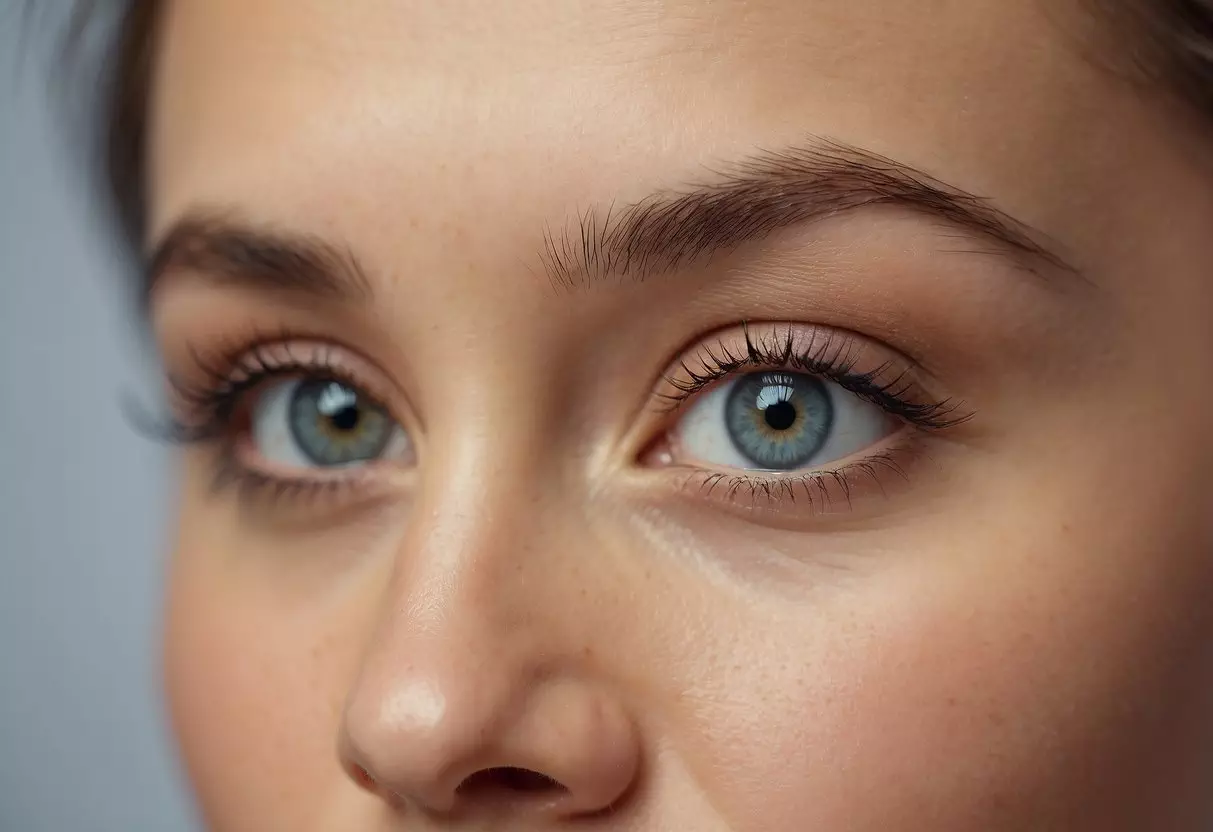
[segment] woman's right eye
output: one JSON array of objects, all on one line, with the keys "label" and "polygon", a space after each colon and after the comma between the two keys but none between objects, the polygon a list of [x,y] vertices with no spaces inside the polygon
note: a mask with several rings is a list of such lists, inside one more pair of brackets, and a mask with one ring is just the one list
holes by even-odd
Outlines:
[{"label": "woman's right eye", "polygon": [[738,375],[708,391],[692,404],[672,435],[677,461],[683,464],[700,464],[739,471],[790,473],[833,463],[874,445],[898,429],[896,422],[877,406],[831,382],[806,373],[784,370],[769,370]]},{"label": "woman's right eye", "polygon": [[334,378],[304,376],[269,382],[253,395],[249,431],[252,448],[260,458],[274,467],[298,469],[326,469],[358,467],[381,460],[407,460],[412,449],[406,432],[384,407],[358,388]]}]

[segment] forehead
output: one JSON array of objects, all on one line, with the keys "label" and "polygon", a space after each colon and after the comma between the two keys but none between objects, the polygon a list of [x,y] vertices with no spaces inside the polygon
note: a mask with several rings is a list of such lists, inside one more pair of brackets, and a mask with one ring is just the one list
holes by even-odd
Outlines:
[{"label": "forehead", "polygon": [[1080,174],[1089,152],[1090,109],[1113,97],[1115,84],[1081,58],[1083,21],[1075,11],[1023,0],[678,0],[673,2],[521,0],[500,3],[381,0],[339,4],[317,0],[180,0],[167,4],[153,102],[152,149],[153,233],[191,203],[242,204],[289,222],[306,213],[314,225],[339,207],[392,207],[398,219],[424,193],[427,210],[455,206],[491,217],[543,222],[569,207],[638,196],[719,160],[799,142],[808,134],[838,139],[922,167],[976,192],[991,192],[1028,222],[1050,226],[1042,211],[1063,211],[1057,179]]}]

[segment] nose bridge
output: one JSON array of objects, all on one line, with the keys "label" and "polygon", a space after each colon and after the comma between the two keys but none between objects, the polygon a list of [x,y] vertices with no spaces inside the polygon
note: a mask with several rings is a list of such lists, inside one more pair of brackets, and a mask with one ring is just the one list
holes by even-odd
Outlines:
[{"label": "nose bridge", "polygon": [[580,497],[588,493],[576,479],[559,425],[550,421],[552,391],[536,374],[521,369],[518,364],[491,365],[486,353],[498,345],[499,332],[468,348],[483,362],[478,375],[441,374],[432,384],[437,401],[461,403],[456,416],[433,426],[428,458],[423,461],[424,480],[415,523],[398,554],[396,594],[421,621],[445,620],[449,637],[510,641],[520,656],[528,654],[528,641],[552,639],[558,632],[567,632],[565,590],[586,580],[594,542],[586,537],[575,519],[582,516]]},{"label": "nose bridge", "polygon": [[494,434],[482,429],[444,443],[448,450],[428,466],[416,522],[400,545],[391,593],[406,616],[409,638],[428,636],[442,642],[462,642],[470,645],[492,640],[501,650],[512,651],[520,662],[537,648],[533,640],[544,632],[537,619],[560,612],[538,601],[554,584],[565,580],[564,570],[575,568],[557,542],[568,532],[560,527],[575,508],[565,503],[569,489],[547,489],[541,454],[526,452],[532,441],[529,427],[519,424]]},{"label": "nose bridge", "polygon": [[[529,797],[546,811],[593,811],[617,801],[638,766],[637,738],[626,706],[580,661],[589,643],[583,613],[574,608],[581,571],[567,560],[580,554],[560,547],[567,533],[558,528],[567,508],[521,492],[518,483],[537,480],[515,472],[495,480],[466,471],[461,479],[456,459],[428,485],[398,553],[384,613],[366,645],[359,675],[347,698],[340,741],[342,757],[353,773],[366,772],[379,792],[442,812],[485,799],[494,789],[465,789],[479,771],[528,771],[553,788]],[[508,784],[495,792],[518,792]]]},{"label": "nose bridge", "polygon": [[[462,505],[459,496],[448,495],[417,514],[420,520],[403,541],[389,585],[387,610],[367,643],[358,681],[348,700],[347,720],[356,740],[381,775],[393,780],[441,777],[441,773],[402,770],[417,761],[427,764],[485,753],[472,747],[483,744],[519,706],[532,679],[542,672],[542,657],[551,653],[535,643],[525,606],[519,605],[512,589],[525,567],[517,555],[526,545],[516,540],[507,519],[485,504],[492,489],[477,488],[478,494],[460,495],[478,504]],[[397,753],[396,745],[404,743],[426,745],[428,762],[419,755]]]}]

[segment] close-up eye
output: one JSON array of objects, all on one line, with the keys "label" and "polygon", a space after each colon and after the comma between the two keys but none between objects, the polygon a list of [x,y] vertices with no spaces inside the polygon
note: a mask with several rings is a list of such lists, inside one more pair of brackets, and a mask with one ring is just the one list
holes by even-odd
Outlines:
[{"label": "close-up eye", "polygon": [[276,467],[303,468],[348,468],[383,459],[400,459],[410,451],[407,435],[386,409],[356,387],[332,378],[293,377],[268,383],[254,397],[251,408],[249,438],[256,453],[265,461]]},{"label": "close-up eye", "polygon": [[748,470],[784,472],[828,465],[874,445],[897,430],[899,425],[879,407],[842,388],[839,384],[806,373],[784,370],[750,372],[733,377],[705,391],[692,402],[671,433],[671,451],[678,462]]}]

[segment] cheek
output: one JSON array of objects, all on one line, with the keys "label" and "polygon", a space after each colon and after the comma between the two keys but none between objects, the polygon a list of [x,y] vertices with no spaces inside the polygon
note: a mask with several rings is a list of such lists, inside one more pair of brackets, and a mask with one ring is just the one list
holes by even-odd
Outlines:
[{"label": "cheek", "polygon": [[1147,548],[1110,548],[1097,532],[1082,541],[1071,534],[1053,541],[986,539],[958,528],[956,537],[975,544],[982,557],[947,551],[919,552],[908,562],[862,578],[841,598],[814,590],[818,603],[738,613],[725,647],[690,700],[699,744],[690,757],[719,808],[741,829],[792,829],[810,820],[824,828],[871,830],[907,828],[907,817],[933,830],[1112,829],[1157,828],[1159,806],[1191,806],[1205,790],[1193,772],[1209,777],[1211,676],[1210,625],[1199,597],[1210,576],[1196,551],[1158,553]]},{"label": "cheek", "polygon": [[309,828],[323,808],[352,798],[336,761],[336,738],[352,650],[342,650],[343,630],[351,625],[333,617],[286,608],[266,592],[259,595],[225,573],[222,564],[233,556],[219,548],[208,548],[206,535],[195,531],[176,555],[169,589],[164,651],[165,684],[171,715],[185,762],[202,809],[213,829]]}]

